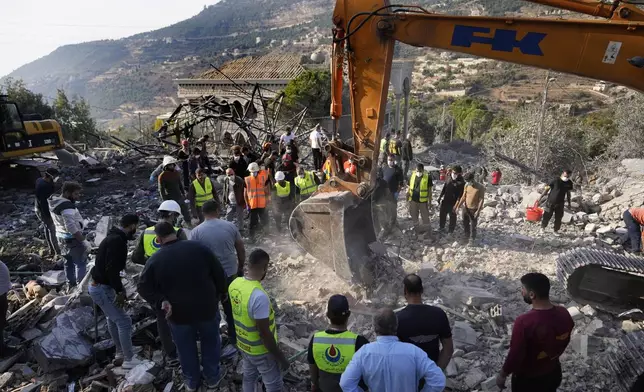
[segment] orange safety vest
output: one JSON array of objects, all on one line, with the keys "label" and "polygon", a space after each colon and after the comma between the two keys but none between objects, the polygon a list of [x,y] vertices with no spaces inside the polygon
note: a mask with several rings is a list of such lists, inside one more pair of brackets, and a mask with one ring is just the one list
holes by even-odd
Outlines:
[{"label": "orange safety vest", "polygon": [[353,175],[356,175],[356,166],[354,163],[350,163],[348,160],[344,162],[344,169],[345,173]]},{"label": "orange safety vest", "polygon": [[265,185],[268,180],[268,177],[265,170],[260,170],[257,177],[249,176],[245,178],[246,187],[248,196],[249,204],[250,209],[265,208],[267,203],[267,196],[265,190]]}]

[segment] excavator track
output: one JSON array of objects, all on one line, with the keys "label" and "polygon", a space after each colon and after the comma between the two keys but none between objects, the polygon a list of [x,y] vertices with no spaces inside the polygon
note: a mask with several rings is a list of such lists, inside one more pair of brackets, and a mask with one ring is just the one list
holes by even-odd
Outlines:
[{"label": "excavator track", "polygon": [[[614,351],[610,352],[605,362],[607,367],[611,369],[619,385],[624,392],[634,392],[641,391],[644,384],[644,331],[637,331],[625,335],[620,339]],[[637,387],[634,386],[637,382]]]},{"label": "excavator track", "polygon": [[608,251],[588,248],[577,248],[558,255],[557,260],[557,278],[562,282],[573,299],[578,303],[587,304],[613,314],[618,314],[635,308],[644,309],[644,258],[627,255],[623,255]]}]

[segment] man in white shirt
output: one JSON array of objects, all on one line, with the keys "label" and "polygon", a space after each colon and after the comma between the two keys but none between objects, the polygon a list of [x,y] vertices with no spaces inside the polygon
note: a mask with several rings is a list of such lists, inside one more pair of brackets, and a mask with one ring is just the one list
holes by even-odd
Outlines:
[{"label": "man in white shirt", "polygon": [[281,135],[280,140],[280,147],[279,152],[281,156],[284,151],[285,151],[287,146],[291,143],[291,141],[295,139],[295,135],[292,132],[291,128],[287,126],[285,134]]},{"label": "man in white shirt", "polygon": [[310,134],[310,143],[312,151],[313,158],[314,164],[314,168],[317,170],[321,170],[324,160],[322,153],[322,136],[321,131],[320,133],[321,128],[320,124],[317,124]]}]

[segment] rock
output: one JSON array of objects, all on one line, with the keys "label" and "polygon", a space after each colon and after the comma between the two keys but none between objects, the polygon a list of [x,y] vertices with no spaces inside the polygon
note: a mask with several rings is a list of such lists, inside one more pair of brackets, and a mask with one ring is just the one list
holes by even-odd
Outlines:
[{"label": "rock", "polygon": [[31,328],[21,332],[21,336],[25,341],[29,341],[41,336],[43,333],[40,329],[36,328]]},{"label": "rock", "polygon": [[614,189],[610,194],[612,198],[616,198],[622,196],[623,194],[622,190]]},{"label": "rock", "polygon": [[596,353],[602,350],[602,342],[601,338],[593,336],[579,334],[575,336],[571,339],[570,346],[574,351],[580,354],[585,357]]},{"label": "rock", "polygon": [[584,317],[580,310],[577,306],[573,306],[568,308],[567,309],[573,320],[578,320]]},{"label": "rock", "polygon": [[491,392],[499,392],[500,390],[496,384],[496,378],[497,377],[493,376],[486,380],[481,383],[481,387],[482,391]]},{"label": "rock", "polygon": [[605,336],[608,331],[608,330],[604,325],[602,319],[594,318],[588,325],[586,329],[587,333],[592,335]]},{"label": "rock", "polygon": [[112,227],[112,221],[110,216],[103,216],[99,221],[96,227],[96,234],[94,240],[94,245],[98,247],[103,240],[107,235],[109,231]]},{"label": "rock", "polygon": [[518,192],[512,194],[512,201],[517,204],[520,204],[523,198],[522,194]]},{"label": "rock", "polygon": [[454,350],[452,357],[455,358],[462,357],[464,355],[464,351],[462,349],[458,349],[458,348]]},{"label": "rock", "polygon": [[584,231],[587,233],[594,233],[597,229],[598,228],[596,224],[590,223],[585,226]]},{"label": "rock", "polygon": [[533,207],[536,202],[540,199],[541,195],[541,193],[535,192],[531,192],[529,193],[523,193],[523,207]]},{"label": "rock", "polygon": [[460,343],[460,345],[475,345],[477,340],[477,336],[475,331],[468,322],[460,321],[456,321],[452,330],[453,339],[457,344]]},{"label": "rock", "polygon": [[490,198],[491,199],[486,199],[484,203],[484,207],[495,207],[498,205],[498,201]]},{"label": "rock", "polygon": [[490,220],[495,218],[497,214],[495,209],[491,207],[484,207],[480,214],[483,219],[486,220]]},{"label": "rock", "polygon": [[594,213],[587,215],[587,218],[588,222],[593,223],[598,223],[602,220],[601,219],[598,214],[599,213]]},{"label": "rock", "polygon": [[453,359],[448,363],[448,364],[445,370],[445,373],[447,377],[453,377],[458,375],[459,373],[458,369]]},{"label": "rock", "polygon": [[504,202],[506,204],[508,204],[512,202],[512,195],[506,193],[502,195],[501,198]]},{"label": "rock", "polygon": [[471,389],[475,388],[477,386],[487,378],[487,376],[478,368],[474,368],[470,370],[469,370],[465,377],[464,381],[467,386]]},{"label": "rock", "polygon": [[610,226],[600,226],[596,231],[596,233],[601,234],[607,234],[612,232],[613,230],[614,229]]},{"label": "rock", "polygon": [[635,322],[631,320],[625,320],[623,321],[622,322],[622,330],[628,333],[638,331],[642,329],[642,324]]},{"label": "rock", "polygon": [[534,238],[521,234],[517,233],[513,233],[511,236],[512,239],[520,243],[527,244],[525,245],[530,245],[534,242]]},{"label": "rock", "polygon": [[64,270],[51,270],[42,274],[38,279],[38,280],[42,282],[46,285],[55,286],[64,284],[67,281]]},{"label": "rock", "polygon": [[568,224],[572,223],[573,217],[573,215],[566,211],[565,210],[562,219],[562,223],[567,224]]},{"label": "rock", "polygon": [[[588,222],[588,214],[584,212],[577,212],[575,215],[575,219],[577,222],[581,222],[584,223]],[[565,216],[565,213],[564,214]]]},{"label": "rock", "polygon": [[609,201],[613,198],[610,194],[604,193],[596,193],[598,194],[593,195],[592,200],[595,204],[600,204]]},{"label": "rock", "polygon": [[485,304],[499,302],[500,298],[483,289],[479,288],[466,286],[449,285],[442,287],[441,292],[442,296],[449,299],[454,299],[460,301],[462,304],[479,307]]},{"label": "rock", "polygon": [[596,310],[589,305],[586,305],[579,309],[581,312],[582,313],[587,316],[594,317],[596,314]]},{"label": "rock", "polygon": [[0,390],[10,390],[9,387],[14,378],[14,373],[8,372],[6,372],[1,375],[0,376]]},{"label": "rock", "polygon": [[521,218],[523,216],[523,212],[515,209],[511,209],[507,211],[508,218],[513,219]]}]

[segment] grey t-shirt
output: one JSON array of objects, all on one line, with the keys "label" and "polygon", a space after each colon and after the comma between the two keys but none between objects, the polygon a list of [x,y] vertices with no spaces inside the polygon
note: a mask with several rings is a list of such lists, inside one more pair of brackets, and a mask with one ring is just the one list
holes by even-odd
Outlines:
[{"label": "grey t-shirt", "polygon": [[236,226],[231,222],[219,219],[211,219],[205,221],[193,229],[190,233],[190,240],[198,241],[210,249],[218,259],[228,277],[237,273],[238,267],[238,262],[235,244],[236,240],[241,240],[241,236]]}]

